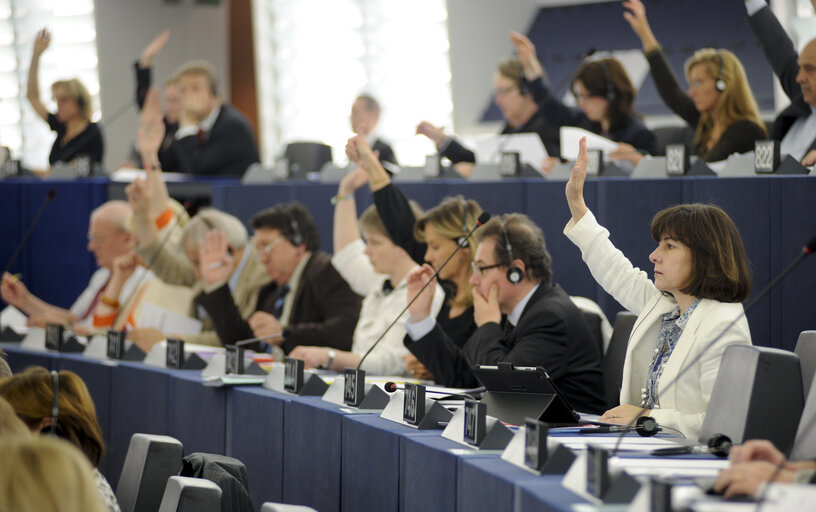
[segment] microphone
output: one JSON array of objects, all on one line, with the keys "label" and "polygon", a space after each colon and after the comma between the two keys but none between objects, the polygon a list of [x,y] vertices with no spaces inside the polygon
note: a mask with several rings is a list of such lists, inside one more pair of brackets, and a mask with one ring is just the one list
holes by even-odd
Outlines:
[{"label": "microphone", "polygon": [[362,364],[366,358],[374,349],[416,300],[431,283],[435,282],[440,272],[458,251],[467,245],[467,241],[477,229],[488,221],[491,217],[490,213],[483,211],[478,218],[474,227],[464,236],[460,237],[456,247],[434,273],[430,280],[425,283],[394,320],[390,323],[379,337],[363,355],[355,369],[359,370]]},{"label": "microphone", "polygon": [[[477,400],[473,395],[486,392],[486,388],[483,386],[473,389],[469,389],[462,393],[449,393],[442,391],[430,390],[426,389],[425,393],[431,393],[443,395],[446,397],[452,397],[466,399]],[[404,390],[404,387],[399,386],[394,382],[390,381],[385,384],[384,388],[386,392],[392,393],[398,390]]]},{"label": "microphone", "polygon": [[[672,388],[694,365],[698,361],[740,320],[785,277],[794,268],[807,256],[816,251],[816,235],[810,238],[797,257],[792,260],[790,264],[784,269],[753,299],[744,307],[742,312],[735,318],[694,357],[662,390],[663,393]],[[613,450],[612,457],[618,452],[621,443],[624,438],[621,434]],[[644,406],[639,413],[640,415],[647,410]],[[631,427],[634,423],[630,421],[627,427]]]},{"label": "microphone", "polygon": [[19,256],[23,248],[28,241],[33,232],[34,229],[39,222],[47,205],[52,201],[56,194],[56,190],[52,188],[47,192],[46,197],[31,224],[9,260],[0,276],[8,272]]},{"label": "microphone", "polygon": [[649,416],[642,416],[637,418],[635,426],[629,425],[602,425],[598,427],[579,429],[579,434],[614,433],[620,433],[637,432],[640,437],[650,437],[654,436],[659,432],[663,430],[654,418]]},{"label": "microphone", "polygon": [[255,337],[237,341],[232,345],[236,347],[242,347],[254,343],[264,341],[270,339],[274,339],[283,336],[283,332],[264,336]]}]

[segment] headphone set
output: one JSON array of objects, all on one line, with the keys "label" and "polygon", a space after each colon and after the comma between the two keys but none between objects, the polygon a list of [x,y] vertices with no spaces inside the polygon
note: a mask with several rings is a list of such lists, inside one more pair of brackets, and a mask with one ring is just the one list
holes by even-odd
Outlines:
[{"label": "headphone set", "polygon": [[604,59],[599,59],[594,62],[597,62],[605,75],[606,91],[605,97],[608,101],[612,102],[617,98],[617,94],[615,90],[610,71]]},{"label": "headphone set", "polygon": [[718,72],[717,76],[715,80],[715,87],[717,91],[722,92],[726,89],[726,83],[723,77],[725,75],[724,62],[720,49],[715,49],[716,54],[718,63]]},{"label": "headphone set", "polygon": [[50,435],[56,435],[57,422],[59,413],[59,375],[57,371],[51,371],[52,384],[53,390],[53,399],[51,411],[52,424],[51,424],[49,432]]},{"label": "headphone set", "polygon": [[514,285],[518,285],[524,277],[524,273],[522,269],[517,266],[513,265],[514,258],[508,232],[503,218],[500,223],[505,243],[505,248],[508,254],[509,260],[509,266],[506,273],[507,280]]},{"label": "headphone set", "polygon": [[304,240],[302,235],[300,231],[299,225],[296,218],[294,214],[294,208],[291,206],[287,206],[281,209],[287,218],[288,218],[291,231],[291,235],[287,237],[291,244],[295,246],[300,246]]},{"label": "headphone set", "polygon": [[468,231],[467,220],[467,203],[466,199],[462,196],[460,196],[460,200],[462,209],[462,236],[459,237],[457,241],[458,245],[462,247],[469,247],[469,241],[467,238]]}]

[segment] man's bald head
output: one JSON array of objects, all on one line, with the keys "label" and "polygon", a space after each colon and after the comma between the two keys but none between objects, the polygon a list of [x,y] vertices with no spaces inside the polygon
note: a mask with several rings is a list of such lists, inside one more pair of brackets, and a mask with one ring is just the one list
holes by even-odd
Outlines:
[{"label": "man's bald head", "polygon": [[91,215],[88,233],[88,250],[95,254],[98,266],[111,269],[114,259],[134,249],[134,238],[129,228],[129,220],[132,215],[132,209],[126,201],[113,200],[105,203],[94,210]]},{"label": "man's bald head", "polygon": [[802,92],[804,101],[812,106],[816,107],[816,39],[813,39],[805,46],[799,55],[798,62],[800,69],[796,77],[796,81],[800,85]]}]

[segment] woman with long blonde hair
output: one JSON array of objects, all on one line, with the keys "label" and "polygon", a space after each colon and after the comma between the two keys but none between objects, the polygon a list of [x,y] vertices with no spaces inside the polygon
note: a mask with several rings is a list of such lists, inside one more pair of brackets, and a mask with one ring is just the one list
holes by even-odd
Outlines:
[{"label": "woman with long blonde hair", "polygon": [[759,116],[757,104],[749,85],[743,66],[733,53],[724,49],[704,48],[699,50],[686,62],[685,69],[689,85],[688,94],[681,89],[646,18],[645,7],[641,0],[627,0],[622,3],[626,10],[624,17],[641,40],[658,91],[667,106],[696,131],[692,153],[708,163],[725,160],[731,153],[745,153],[753,150],[755,141],[766,138],[767,131]]}]

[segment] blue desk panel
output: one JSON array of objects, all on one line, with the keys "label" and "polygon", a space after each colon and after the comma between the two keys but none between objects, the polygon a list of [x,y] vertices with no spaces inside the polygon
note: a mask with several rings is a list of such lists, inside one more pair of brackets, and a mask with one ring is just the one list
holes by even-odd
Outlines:
[{"label": "blue desk panel", "polygon": [[8,356],[7,361],[12,371],[15,373],[21,372],[30,366],[42,366],[49,370],[54,369],[54,359],[60,355],[55,352],[44,352],[32,351],[21,348],[20,343],[2,343],[0,346],[7,352]]},{"label": "blue desk panel", "polygon": [[506,511],[510,512],[514,511],[515,495],[515,485],[535,480],[540,477],[524,470],[500,459],[499,454],[493,457],[462,460],[457,478],[457,510],[461,512],[479,510],[488,510],[496,512]]},{"label": "blue desk panel", "polygon": [[487,457],[495,459],[495,455],[487,455],[471,449],[465,454],[450,451],[466,449],[460,444],[438,436],[429,437],[411,437],[404,440],[401,457],[400,480],[400,512],[420,512],[432,510],[438,512],[455,512],[457,508],[456,497],[457,477],[462,460]]},{"label": "blue desk panel", "polygon": [[400,500],[401,444],[413,437],[439,437],[440,430],[420,430],[409,427],[381,418],[376,414],[345,415],[342,421],[342,472],[345,476],[342,480],[342,510],[398,510]]},{"label": "blue desk panel", "polygon": [[342,418],[348,413],[336,405],[324,401],[319,397],[293,397],[291,401],[287,402],[284,417],[283,501],[288,504],[296,504],[310,506],[322,512],[339,512],[341,501]]},{"label": "blue desk panel", "polygon": [[236,387],[229,390],[227,397],[226,434],[226,454],[242,461],[248,468],[250,494],[254,505],[258,510],[264,501],[282,502],[283,494],[284,423],[285,406],[290,397],[276,392],[257,387]]},{"label": "blue desk panel", "polygon": [[561,483],[563,476],[559,475],[543,475],[535,479],[524,481],[517,486],[517,495],[516,512],[572,512],[574,504],[586,504],[587,501],[563,487]]},{"label": "blue desk panel", "polygon": [[225,454],[226,397],[228,390],[224,388],[207,387],[202,384],[200,371],[188,370],[177,370],[170,382],[170,401],[172,405],[168,425],[168,435],[175,437],[183,443],[185,455],[195,452]]}]

